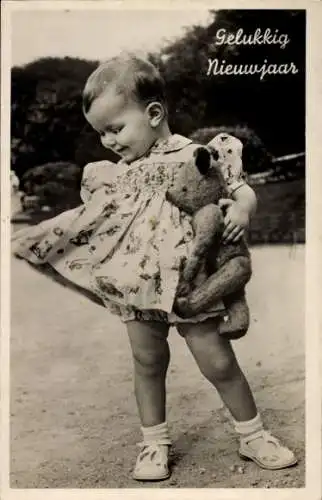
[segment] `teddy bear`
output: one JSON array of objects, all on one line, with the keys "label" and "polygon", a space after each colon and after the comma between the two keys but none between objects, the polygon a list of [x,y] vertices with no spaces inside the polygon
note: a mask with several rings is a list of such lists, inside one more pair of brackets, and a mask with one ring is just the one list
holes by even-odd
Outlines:
[{"label": "teddy bear", "polygon": [[[183,318],[188,318],[205,311],[214,303],[222,299],[227,313],[221,320],[219,326],[219,333],[230,339],[240,338],[246,334],[249,326],[249,311],[245,296],[245,287],[252,274],[250,253],[246,243],[242,237],[238,242],[223,244],[221,240],[224,227],[224,214],[218,203],[220,199],[229,197],[226,183],[220,167],[220,155],[212,144],[208,142],[208,146],[200,146],[195,149],[191,160],[180,165],[175,178],[167,193],[167,199],[180,210],[192,216],[192,224],[194,235],[190,254],[181,267],[179,283],[173,309],[176,314]],[[199,283],[195,280],[197,276]]]}]

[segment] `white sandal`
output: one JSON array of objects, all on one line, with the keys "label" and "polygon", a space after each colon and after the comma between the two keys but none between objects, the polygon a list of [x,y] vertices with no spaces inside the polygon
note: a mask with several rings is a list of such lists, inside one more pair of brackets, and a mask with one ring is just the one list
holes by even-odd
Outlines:
[{"label": "white sandal", "polygon": [[144,481],[157,481],[166,479],[170,477],[170,473],[168,465],[169,444],[165,445],[161,443],[139,443],[141,450],[137,458],[136,464],[133,473],[132,479]]},{"label": "white sandal", "polygon": [[[297,460],[293,452],[281,444],[278,440],[265,430],[262,430],[252,435],[248,438],[242,438],[241,440],[239,452],[240,457],[247,460],[248,459],[254,461],[259,466],[265,469],[276,470],[286,468],[296,464]],[[259,448],[255,450],[249,443],[253,440],[261,437],[263,438],[263,442]]]}]

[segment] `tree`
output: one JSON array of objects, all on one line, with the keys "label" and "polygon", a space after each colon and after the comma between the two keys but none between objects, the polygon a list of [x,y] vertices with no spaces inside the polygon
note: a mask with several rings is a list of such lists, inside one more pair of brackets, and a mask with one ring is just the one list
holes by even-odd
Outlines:
[{"label": "tree", "polygon": [[[213,21],[206,27],[195,26],[188,30],[184,36],[164,48],[159,55],[154,55],[155,60],[158,59],[161,70],[167,84],[170,116],[172,130],[188,135],[200,127],[246,125],[257,133],[272,153],[278,155],[303,151],[305,146],[305,10],[274,10],[228,10],[212,11]],[[261,81],[258,75],[249,76],[211,75],[207,76],[208,58],[223,60],[231,64],[263,63],[265,59],[270,63],[279,64],[293,61],[299,73],[284,75],[269,75]],[[218,29],[225,29],[227,33],[235,33],[241,28],[247,34],[253,34],[259,27],[263,33],[268,28],[274,33],[288,35],[290,41],[283,50],[276,44],[238,45],[216,44]]]},{"label": "tree", "polygon": [[87,161],[94,161],[98,159],[114,159],[115,155],[100,147],[98,139],[95,135],[95,155],[90,155],[93,148],[89,147],[85,158],[80,157],[81,142],[88,142],[88,136],[92,147],[94,133],[87,124],[82,112],[82,90],[87,78],[97,65],[95,62],[66,57],[62,59],[56,58],[44,58],[20,68],[13,68],[12,75],[11,134],[12,167],[20,178],[30,168],[50,162],[56,162],[61,161],[74,162],[76,156],[78,165],[84,166]]},{"label": "tree", "polygon": [[[260,137],[268,150],[275,156],[304,151],[305,147],[305,10],[221,10],[212,12],[213,18],[208,26],[195,26],[187,30],[185,35],[157,53],[149,55],[152,61],[158,64],[166,82],[170,123],[173,131],[189,136],[198,129],[208,127],[247,127]],[[66,57],[62,58],[44,58],[20,68],[12,68],[11,126],[12,130],[11,150],[12,168],[20,178],[31,168],[51,162],[61,161],[75,163],[82,167],[89,162],[104,159],[114,161],[118,158],[100,145],[97,135],[86,122],[82,112],[82,90],[88,75],[97,67],[97,62]],[[207,75],[208,58],[217,58],[233,64],[262,63],[265,58],[277,64],[291,60],[300,71],[295,75],[272,75],[260,80],[258,75],[248,76]],[[216,37],[219,29],[225,29],[227,33],[235,33],[240,27],[249,35],[259,28],[263,31],[268,28],[275,32],[288,34],[290,41],[283,50],[275,45],[216,45]]]}]

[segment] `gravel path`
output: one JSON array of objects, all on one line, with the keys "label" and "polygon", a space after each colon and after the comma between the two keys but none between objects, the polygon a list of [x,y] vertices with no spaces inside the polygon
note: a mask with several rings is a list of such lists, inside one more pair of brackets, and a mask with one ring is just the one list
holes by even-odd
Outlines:
[{"label": "gravel path", "polygon": [[130,475],[138,450],[136,443],[141,439],[132,389],[132,371],[129,347],[123,325],[104,310],[77,294],[54,283],[31,269],[23,261],[13,260],[12,267],[11,396],[11,486],[21,488],[192,488],[264,488],[303,487],[305,470],[304,455],[304,246],[269,246],[252,249],[254,276],[248,287],[248,298],[252,313],[252,326],[247,336],[234,344],[241,364],[247,375],[266,424],[295,451],[299,459],[298,466],[282,471],[266,471],[249,462],[242,462],[237,455],[237,443],[219,397],[198,371],[182,339],[172,330],[170,336],[172,356],[168,379],[168,418],[174,443],[172,454],[172,476],[167,482],[147,484],[135,482]]}]

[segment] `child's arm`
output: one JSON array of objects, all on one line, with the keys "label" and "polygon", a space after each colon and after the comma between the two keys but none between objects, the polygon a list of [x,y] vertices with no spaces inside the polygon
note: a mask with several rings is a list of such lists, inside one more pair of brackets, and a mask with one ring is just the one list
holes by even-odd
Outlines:
[{"label": "child's arm", "polygon": [[98,189],[107,184],[112,178],[116,171],[115,164],[109,161],[104,160],[87,164],[84,168],[81,183],[81,187],[80,196],[84,204],[89,202],[93,193]]},{"label": "child's arm", "polygon": [[225,229],[223,235],[223,240],[226,242],[236,242],[243,236],[244,232],[249,226],[251,217],[255,214],[257,206],[257,199],[253,190],[249,185],[245,183],[232,193],[232,199],[223,199],[219,201],[219,206],[226,209],[225,222]]}]

